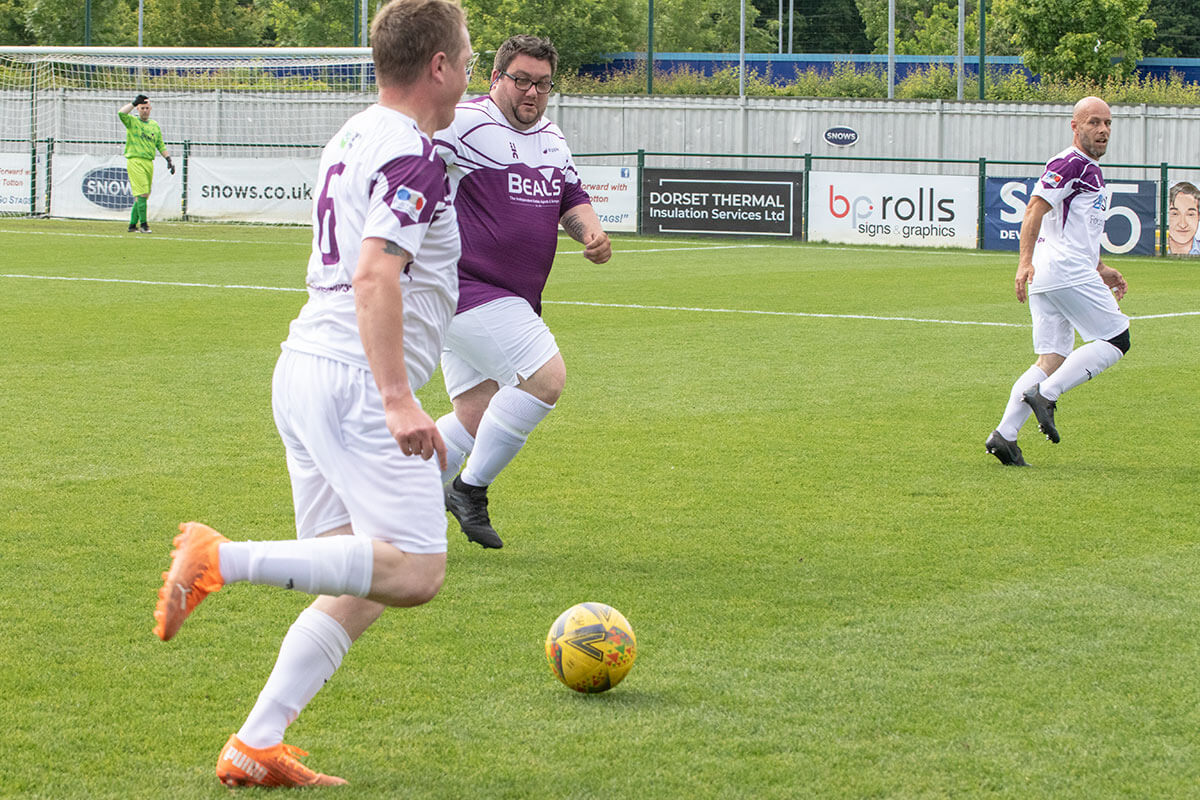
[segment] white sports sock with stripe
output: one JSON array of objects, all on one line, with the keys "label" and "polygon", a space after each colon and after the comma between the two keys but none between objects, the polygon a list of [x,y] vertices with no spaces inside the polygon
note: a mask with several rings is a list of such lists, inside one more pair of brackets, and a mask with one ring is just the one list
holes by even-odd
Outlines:
[{"label": "white sports sock with stripe", "polygon": [[224,582],[246,581],[301,591],[309,594],[339,596],[343,594],[365,597],[369,591],[373,572],[374,545],[369,539],[347,535],[298,540],[226,542],[219,545],[219,567]]},{"label": "white sports sock with stripe", "polygon": [[302,612],[290,628],[282,643],[275,665],[251,712],[237,735],[242,742],[252,748],[261,749],[273,746],[283,741],[285,731],[337,669],[351,644],[350,636],[338,622],[322,611],[309,607]]},{"label": "white sports sock with stripe", "polygon": [[443,485],[449,484],[461,469],[463,464],[474,448],[475,440],[463,425],[453,411],[438,419],[436,424],[447,448],[447,468],[442,471],[442,481]]},{"label": "white sports sock with stripe", "polygon": [[996,429],[1000,436],[1010,441],[1016,441],[1020,429],[1032,413],[1030,406],[1023,401],[1022,396],[1025,391],[1036,384],[1046,379],[1046,373],[1034,364],[1013,383],[1010,396],[1001,420]]},{"label": "white sports sock with stripe", "polygon": [[1064,393],[1094,377],[1117,362],[1123,355],[1121,350],[1106,340],[1096,340],[1075,349],[1055,372],[1041,383],[1040,392],[1047,400],[1055,401]]},{"label": "white sports sock with stripe", "polygon": [[475,486],[488,486],[493,482],[502,469],[510,463],[524,445],[533,430],[555,407],[514,386],[503,386],[491,399],[477,430],[474,447],[461,476],[465,483]]}]

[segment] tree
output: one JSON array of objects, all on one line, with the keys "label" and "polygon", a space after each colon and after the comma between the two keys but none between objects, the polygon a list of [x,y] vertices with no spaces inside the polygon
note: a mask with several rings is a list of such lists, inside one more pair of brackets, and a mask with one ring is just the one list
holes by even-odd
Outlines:
[{"label": "tree", "polygon": [[[361,0],[269,0],[263,12],[264,38],[279,46],[355,46],[357,33],[354,29],[355,9],[361,9]],[[374,6],[368,5],[368,15],[372,13]]]},{"label": "tree", "polygon": [[[84,4],[78,0],[30,0],[25,16],[27,28],[33,39],[31,43],[39,45],[83,45],[85,37],[85,25]],[[103,46],[123,46],[136,45],[137,19],[137,2],[128,0],[91,0],[91,44]]]},{"label": "tree", "polygon": [[32,44],[34,40],[32,31],[28,27],[26,19],[26,0],[0,0],[0,45],[11,45],[22,46]]},{"label": "tree", "polygon": [[[864,24],[866,37],[874,44],[874,53],[887,53],[889,33],[888,0],[856,0],[856,4]],[[915,21],[918,13],[929,8],[928,0],[895,0],[895,24],[894,37],[896,42],[906,41],[913,38],[916,30]]]},{"label": "tree", "polygon": [[[895,43],[897,53],[917,55],[957,55],[958,32],[957,27],[958,6],[956,0],[896,0],[895,18],[896,22]],[[888,53],[888,0],[856,0],[865,25],[866,35],[875,45],[874,53]],[[986,55],[1012,55],[1018,52],[1011,42],[1011,33],[1007,30],[1005,20],[995,13],[994,2],[986,15]],[[978,20],[979,0],[967,0],[965,11],[964,49],[966,53],[978,55]]]},{"label": "tree", "polygon": [[1033,73],[1059,79],[1087,78],[1102,83],[1107,77],[1126,77],[1132,73],[1143,53],[1143,42],[1154,35],[1155,22],[1143,18],[1150,0],[996,0],[996,12],[1013,32],[1012,37],[1020,49],[1023,62]]},{"label": "tree", "polygon": [[[914,30],[912,38],[896,42],[896,53],[909,55],[956,55],[958,51],[958,9],[955,3],[936,0],[928,12],[918,10],[914,19]],[[986,55],[1010,55],[1018,53],[1011,43],[1011,33],[1004,29],[1002,22],[989,12],[987,16],[987,29]],[[979,10],[977,5],[974,10],[965,13],[963,29],[964,53],[978,55],[979,19]]]},{"label": "tree", "polygon": [[145,4],[143,42],[148,46],[227,47],[259,45],[263,24],[261,14],[256,13],[251,0],[154,0]]},{"label": "tree", "polygon": [[[739,49],[740,31],[740,0],[655,0],[655,50],[661,52],[700,52],[737,53]],[[747,2],[746,52],[775,52],[777,48],[776,20],[766,20],[752,3]],[[646,16],[646,6],[644,2],[639,5],[643,29]]]},{"label": "tree", "polygon": [[1200,15],[1195,0],[1151,0],[1147,13],[1147,17],[1154,20],[1157,26],[1153,44],[1147,47],[1146,55],[1157,57],[1200,57]]},{"label": "tree", "polygon": [[[635,0],[464,0],[474,49],[480,52],[493,53],[503,41],[515,34],[529,34],[549,38],[559,51],[559,70],[572,72],[581,64],[598,60],[603,55],[633,49],[639,41],[644,40],[645,13],[639,18],[635,10]],[[486,58],[481,65],[490,71],[490,58]]]},{"label": "tree", "polygon": [[[871,43],[867,36],[863,18],[855,5],[844,0],[795,0],[793,7],[796,15],[793,25],[792,51],[798,53],[866,53],[871,51]],[[785,50],[787,33],[785,28]],[[787,21],[785,8],[785,27]]]}]

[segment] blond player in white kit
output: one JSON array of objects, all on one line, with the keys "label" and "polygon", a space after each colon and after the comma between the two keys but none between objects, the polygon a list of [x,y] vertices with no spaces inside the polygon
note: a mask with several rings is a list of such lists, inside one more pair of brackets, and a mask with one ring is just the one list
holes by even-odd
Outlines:
[{"label": "blond player in white kit", "polygon": [[393,0],[377,13],[370,32],[380,101],[349,120],[324,149],[319,168],[312,251],[307,270],[308,301],[290,327],[273,379],[273,412],[285,446],[295,508],[297,541],[233,542],[199,522],[182,524],[156,610],[156,634],[168,641],[205,595],[240,580],[319,595],[288,630],[271,674],[248,718],[220,751],[216,772],[225,785],[300,786],[342,784],[343,779],[315,772],[296,759],[305,753],[283,742],[285,730],[339,666],[350,645],[388,606],[413,607],[433,599],[443,583],[446,558],[446,525],[440,476],[446,450],[435,424],[412,394],[434,371],[457,298],[458,229],[442,161],[435,154],[430,135],[450,123],[473,61],[463,10],[450,0]]},{"label": "blond player in white kit", "polygon": [[488,95],[459,104],[453,125],[435,135],[435,142],[447,165],[462,235],[463,254],[459,264],[460,294],[456,315],[448,333],[441,366],[454,411],[436,421],[448,451],[448,465],[443,474],[446,506],[471,541],[496,549],[503,545],[488,515],[488,487],[524,446],[533,429],[552,411],[564,388],[566,369],[554,337],[541,316],[541,296],[555,257],[559,227],[584,246],[583,257],[599,265],[611,257],[611,245],[585,192],[561,130],[544,116],[559,55],[550,40],[520,34],[507,39],[496,52]]},{"label": "blond player in white kit", "polygon": [[[1058,397],[1115,364],[1130,348],[1129,321],[1117,304],[1128,288],[1121,273],[1101,262],[1100,245],[1109,200],[1098,161],[1107,150],[1112,122],[1110,106],[1098,97],[1085,97],[1075,105],[1071,125],[1074,143],[1049,161],[1030,198],[1021,226],[1019,264],[1015,278],[1015,290],[1018,301],[1029,300],[1036,362],[1013,384],[1003,418],[984,443],[987,451],[1007,466],[1027,466],[1017,442],[1018,431],[1031,414],[1035,415],[1041,432],[1054,444],[1061,440],[1053,417]],[[1087,344],[1074,348],[1076,331]]]}]

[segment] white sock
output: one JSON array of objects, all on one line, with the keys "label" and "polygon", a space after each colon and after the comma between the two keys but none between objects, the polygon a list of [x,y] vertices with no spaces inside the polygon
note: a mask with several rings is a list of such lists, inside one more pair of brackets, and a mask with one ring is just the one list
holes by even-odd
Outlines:
[{"label": "white sock", "polygon": [[310,607],[304,610],[290,628],[282,643],[275,665],[251,712],[237,735],[239,739],[249,747],[260,749],[276,745],[283,741],[285,729],[299,714],[337,669],[351,644],[351,638],[338,622],[323,612]]},{"label": "white sock", "polygon": [[1000,436],[1010,441],[1016,441],[1021,427],[1032,413],[1032,408],[1022,400],[1023,393],[1032,386],[1045,380],[1047,376],[1042,369],[1034,365],[1019,377],[1012,387],[1007,405],[1001,420],[996,429]]},{"label": "white sock", "polygon": [[373,572],[373,546],[371,540],[355,536],[333,536],[329,537],[298,540],[227,542],[219,546],[219,567],[225,583],[245,581],[301,591],[309,594],[339,596],[343,594],[365,597],[369,591]]},{"label": "white sock", "polygon": [[477,430],[474,448],[463,470],[462,480],[469,485],[486,486],[492,483],[503,468],[509,464],[524,445],[533,430],[555,407],[544,403],[532,395],[514,386],[503,386],[491,399]]},{"label": "white sock", "polygon": [[1123,355],[1121,350],[1106,340],[1095,340],[1074,350],[1054,373],[1041,383],[1040,393],[1049,400],[1056,400],[1062,394],[1094,377],[1117,362]]},{"label": "white sock", "polygon": [[447,467],[442,473],[442,482],[445,486],[458,474],[464,462],[473,450],[475,440],[462,424],[455,413],[451,412],[438,419],[436,424],[447,448]]}]

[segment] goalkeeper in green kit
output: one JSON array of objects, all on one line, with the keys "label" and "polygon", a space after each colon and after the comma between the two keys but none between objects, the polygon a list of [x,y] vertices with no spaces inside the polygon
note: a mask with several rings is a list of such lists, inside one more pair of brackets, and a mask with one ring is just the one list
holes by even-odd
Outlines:
[{"label": "goalkeeper in green kit", "polygon": [[[124,154],[127,159],[127,172],[134,201],[130,219],[129,232],[150,233],[147,218],[147,206],[153,176],[155,152],[160,152],[166,160],[169,172],[173,175],[176,168],[165,147],[161,129],[158,123],[150,119],[151,103],[146,95],[139,93],[132,102],[121,107],[117,113],[127,132]],[[129,113],[136,110],[136,116]]]}]

